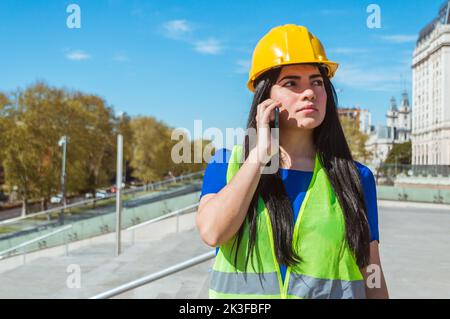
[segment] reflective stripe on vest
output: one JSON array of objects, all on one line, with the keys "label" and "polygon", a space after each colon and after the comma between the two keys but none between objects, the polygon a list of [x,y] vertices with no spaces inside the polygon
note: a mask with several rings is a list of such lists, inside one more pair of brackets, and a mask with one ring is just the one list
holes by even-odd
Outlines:
[{"label": "reflective stripe on vest", "polygon": [[[349,281],[322,279],[315,278],[305,275],[291,274],[288,291],[290,295],[296,296],[300,298],[317,299],[346,299],[364,295],[365,291],[364,280]],[[215,271],[213,269],[210,286],[212,290],[226,294],[243,294],[247,295],[251,294],[262,295],[276,295],[280,293],[280,289],[278,283],[278,274],[275,272],[261,274],[251,273],[230,273]]]},{"label": "reflective stripe on vest", "polygon": [[[236,236],[220,246],[211,274],[210,288],[209,292],[210,298],[365,298],[365,287],[362,276],[354,256],[345,239],[345,223],[342,210],[320,162],[318,155],[316,155],[313,176],[303,201],[294,227],[293,240],[293,248],[301,258],[301,262],[291,267],[287,267],[285,280],[283,284],[274,249],[273,232],[269,214],[261,195],[258,199],[258,205],[256,214],[257,224],[257,232],[254,252],[250,253],[248,265],[245,261],[248,254],[249,227],[247,218],[243,224],[244,230],[238,252],[238,259],[235,265],[236,245],[232,246]],[[243,147],[238,145],[233,147],[227,170],[227,182],[228,184],[240,168],[243,155]]]}]

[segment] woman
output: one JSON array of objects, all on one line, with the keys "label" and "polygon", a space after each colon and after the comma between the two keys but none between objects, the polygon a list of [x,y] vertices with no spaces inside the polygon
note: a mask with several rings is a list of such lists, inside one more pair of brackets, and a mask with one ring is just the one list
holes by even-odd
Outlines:
[{"label": "woman", "polygon": [[[210,246],[219,247],[212,271],[210,290],[210,298],[389,298],[380,263],[375,181],[369,168],[353,160],[337,114],[337,96],[330,81],[339,66],[328,60],[320,41],[303,26],[285,25],[274,28],[260,40],[254,51],[248,87],[254,94],[247,126],[257,130],[257,143],[252,143],[247,135],[244,146],[235,146],[232,151],[220,150],[207,167],[196,221],[202,240]],[[279,149],[272,150],[273,141],[269,132],[275,118],[274,109],[279,107]],[[262,174],[263,168],[278,158],[280,168],[273,174]]]}]

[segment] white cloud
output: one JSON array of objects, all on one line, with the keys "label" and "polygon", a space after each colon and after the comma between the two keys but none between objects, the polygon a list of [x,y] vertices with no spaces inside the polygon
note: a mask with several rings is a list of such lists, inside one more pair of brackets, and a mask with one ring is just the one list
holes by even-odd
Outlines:
[{"label": "white cloud", "polygon": [[73,61],[77,61],[86,60],[91,58],[91,56],[85,52],[81,50],[74,50],[76,51],[71,51],[66,53],[66,58]]},{"label": "white cloud", "polygon": [[241,74],[245,74],[249,72],[251,65],[251,61],[249,60],[238,60],[237,62],[236,60],[237,67],[235,70],[235,72]]},{"label": "white cloud", "polygon": [[213,38],[209,38],[210,39],[195,42],[194,46],[196,51],[205,54],[217,54],[221,52],[222,51],[222,47],[219,41]]},{"label": "white cloud", "polygon": [[217,39],[213,37],[208,38],[203,40],[196,39],[192,36],[194,29],[193,24],[185,20],[181,19],[174,20],[168,21],[162,25],[163,31],[163,35],[171,39],[187,43],[192,46],[195,51],[204,54],[208,54],[212,55],[219,54],[223,50],[223,46],[221,42]]},{"label": "white cloud", "polygon": [[334,79],[339,86],[346,86],[358,89],[362,89],[370,91],[399,92],[404,86],[405,82],[410,83],[411,79],[405,79],[403,75],[408,72],[408,68],[405,66],[401,66],[393,68],[388,66],[384,67],[368,67],[360,66],[348,63],[341,63]]},{"label": "white cloud", "polygon": [[417,39],[417,35],[412,35],[399,34],[395,35],[383,36],[381,38],[386,41],[394,43],[408,43],[415,42]]},{"label": "white cloud", "polygon": [[165,23],[164,23],[163,27],[165,32],[164,35],[170,38],[179,39],[184,35],[192,30],[192,28],[190,24],[185,20],[179,19],[181,20],[172,20]]}]

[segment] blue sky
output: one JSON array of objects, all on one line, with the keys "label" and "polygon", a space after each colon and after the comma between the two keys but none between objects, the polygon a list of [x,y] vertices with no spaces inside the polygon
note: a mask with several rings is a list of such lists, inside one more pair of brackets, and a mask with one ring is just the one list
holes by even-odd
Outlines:
[{"label": "blue sky", "polygon": [[[65,1],[55,0],[0,0],[0,71],[0,91],[9,91],[19,87],[23,88],[37,80],[45,80],[48,84],[100,95],[118,110],[134,115],[151,115],[173,127],[183,127],[193,131],[194,120],[203,119],[203,129],[210,127],[245,127],[252,95],[245,87],[252,51],[258,40],[274,26],[291,23],[307,26],[324,44],[329,58],[341,64],[333,81],[338,91],[340,106],[360,106],[372,112],[373,124],[384,123],[390,97],[394,96],[399,100],[404,87],[411,93],[411,58],[418,32],[435,17],[442,0],[391,0],[377,1],[343,0],[339,1],[325,0],[320,1],[192,0],[188,1],[88,0]],[[81,9],[81,29],[70,29],[66,27],[67,5],[77,3]],[[369,29],[366,25],[368,14],[365,9],[373,2],[381,7],[381,29]]]}]

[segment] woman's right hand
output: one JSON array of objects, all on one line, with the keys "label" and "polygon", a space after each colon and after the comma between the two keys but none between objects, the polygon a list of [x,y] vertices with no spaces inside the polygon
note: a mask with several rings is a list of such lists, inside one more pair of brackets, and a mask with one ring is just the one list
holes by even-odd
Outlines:
[{"label": "woman's right hand", "polygon": [[257,108],[256,122],[257,130],[257,148],[258,160],[261,166],[265,166],[278,151],[278,146],[272,152],[272,141],[270,127],[270,122],[275,120],[275,107],[282,107],[281,102],[271,99],[267,99],[258,105]]}]

